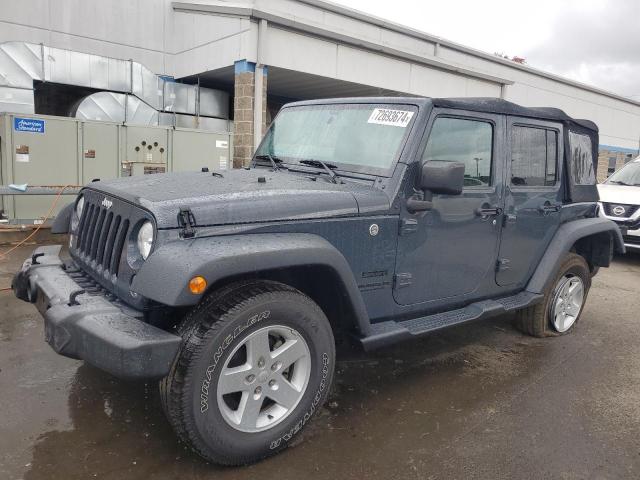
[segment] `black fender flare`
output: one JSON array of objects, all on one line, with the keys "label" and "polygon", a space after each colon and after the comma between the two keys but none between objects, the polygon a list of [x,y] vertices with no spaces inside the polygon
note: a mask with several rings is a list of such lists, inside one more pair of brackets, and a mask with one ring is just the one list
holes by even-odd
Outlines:
[{"label": "black fender flare", "polygon": [[51,233],[56,234],[64,234],[69,232],[71,217],[73,213],[75,205],[75,202],[72,202],[61,209],[59,213],[56,216],[52,224],[51,229]]},{"label": "black fender flare", "polygon": [[362,298],[352,271],[344,256],[328,241],[318,235],[301,233],[287,234],[268,234],[252,234],[209,237],[175,241],[161,246],[151,254],[135,276],[131,287],[133,291],[147,298],[169,306],[192,306],[198,304],[203,294],[195,295],[188,290],[188,281],[196,275],[204,276],[210,286],[226,278],[268,270],[302,266],[321,266],[330,268],[340,280],[355,315],[355,325],[363,336],[370,332],[370,321]]},{"label": "black fender flare", "polygon": [[622,235],[617,225],[612,221],[605,218],[598,217],[574,220],[561,225],[550,242],[545,253],[528,283],[526,291],[539,294],[543,293],[547,284],[553,277],[561,260],[571,249],[575,243],[581,239],[600,233],[610,233],[613,243],[614,250],[619,253],[624,253],[625,249]]}]

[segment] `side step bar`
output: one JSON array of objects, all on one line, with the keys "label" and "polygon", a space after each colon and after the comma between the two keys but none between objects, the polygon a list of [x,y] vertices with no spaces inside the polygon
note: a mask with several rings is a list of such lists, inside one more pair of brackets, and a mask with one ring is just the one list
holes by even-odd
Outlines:
[{"label": "side step bar", "polygon": [[537,303],[543,299],[543,295],[526,292],[522,292],[515,295],[493,300],[485,300],[474,303],[462,308],[450,311],[402,321],[385,321],[371,325],[371,335],[359,339],[364,349],[368,351],[414,337],[424,335],[448,327],[462,324],[471,321],[493,317],[533,305]]}]

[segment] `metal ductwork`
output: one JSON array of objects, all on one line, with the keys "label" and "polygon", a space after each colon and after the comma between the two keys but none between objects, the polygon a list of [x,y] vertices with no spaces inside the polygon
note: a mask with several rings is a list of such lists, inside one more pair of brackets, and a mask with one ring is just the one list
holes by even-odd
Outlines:
[{"label": "metal ductwork", "polygon": [[[81,119],[154,126],[156,125],[224,132],[230,131],[231,125],[229,119],[198,116],[187,114],[175,113],[171,111],[159,112],[133,95],[103,91],[92,94],[84,98],[73,110],[69,115]],[[175,112],[190,111],[186,107],[182,108],[181,103],[175,102]],[[220,100],[228,100],[221,96]],[[210,89],[209,92],[219,93]]]},{"label": "metal ductwork", "polygon": [[[69,106],[69,115],[90,120],[105,120],[149,125],[168,124],[170,118],[175,126],[181,122],[196,126],[191,128],[208,128],[203,125],[227,125],[229,116],[229,96],[227,92],[203,88],[196,85],[180,84],[157,75],[138,62],[111,58],[22,42],[8,42],[0,44],[0,111],[20,113],[35,113],[34,81],[47,82],[96,90],[97,92],[84,97],[81,101]],[[178,121],[179,116],[212,117],[211,119],[183,119]],[[215,122],[221,118],[225,122]],[[169,112],[168,116],[160,112]]]},{"label": "metal ductwork", "polygon": [[34,101],[33,84],[34,80],[43,80],[44,75],[43,68],[43,46],[19,42],[7,42],[0,45],[0,111],[13,111],[19,113],[34,113]]},{"label": "metal ductwork", "polygon": [[70,111],[70,115],[84,120],[88,120],[107,121],[121,123],[128,123],[146,125],[158,125],[159,112],[155,109],[135,96],[127,94],[102,91],[90,95],[86,97],[75,107]]}]

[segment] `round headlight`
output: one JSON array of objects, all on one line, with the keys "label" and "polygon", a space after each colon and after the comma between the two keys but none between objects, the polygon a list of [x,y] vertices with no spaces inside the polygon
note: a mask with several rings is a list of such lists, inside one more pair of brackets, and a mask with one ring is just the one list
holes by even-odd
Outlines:
[{"label": "round headlight", "polygon": [[140,254],[145,261],[150,253],[153,244],[154,236],[153,226],[150,221],[146,221],[140,228],[138,233],[137,240],[137,246]]},{"label": "round headlight", "polygon": [[82,195],[78,200],[76,204],[75,212],[79,220],[81,217],[84,206],[84,198]]},{"label": "round headlight", "polygon": [[82,212],[84,205],[84,198],[81,196],[76,203],[75,210],[71,216],[70,227],[71,232],[75,232],[78,228]]}]

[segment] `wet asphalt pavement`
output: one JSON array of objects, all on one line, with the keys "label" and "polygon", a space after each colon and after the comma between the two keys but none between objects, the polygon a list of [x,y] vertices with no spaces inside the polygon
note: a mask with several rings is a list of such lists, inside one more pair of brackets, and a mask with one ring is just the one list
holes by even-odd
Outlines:
[{"label": "wet asphalt pavement", "polygon": [[[220,468],[206,463],[178,443],[161,410],[156,385],[121,381],[80,362],[58,356],[44,343],[41,319],[35,308],[14,298],[11,292],[0,293],[0,479],[255,479],[392,479],[396,478],[445,479],[640,479],[640,256],[618,257],[611,269],[602,269],[594,281],[585,312],[574,333],[550,340],[525,337],[513,329],[509,316],[464,326],[370,354],[344,347],[339,358],[336,382],[327,405],[288,451],[262,463],[245,468]],[[9,285],[10,275],[34,247],[23,247],[8,261],[0,261],[0,288]]]}]

